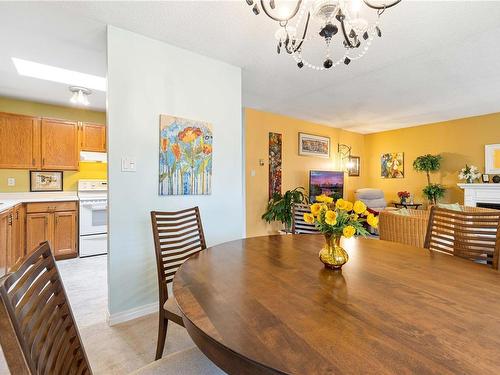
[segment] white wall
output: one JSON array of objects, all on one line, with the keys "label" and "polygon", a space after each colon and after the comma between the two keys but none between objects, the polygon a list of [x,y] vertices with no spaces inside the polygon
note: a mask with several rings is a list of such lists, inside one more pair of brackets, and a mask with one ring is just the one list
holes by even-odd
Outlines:
[{"label": "white wall", "polygon": [[[244,233],[244,218],[242,133],[241,72],[239,68],[130,32],[113,27],[108,27],[108,87],[109,207],[109,308],[112,319],[151,304],[157,301],[157,284],[153,242],[149,212],[153,210],[175,210],[199,205],[201,212],[207,244],[211,245],[243,237]],[[213,126],[213,169],[212,194],[207,196],[158,196],[158,185],[159,117],[161,113],[211,122]],[[121,160],[124,156],[135,158],[137,163],[137,172],[121,172]]]}]

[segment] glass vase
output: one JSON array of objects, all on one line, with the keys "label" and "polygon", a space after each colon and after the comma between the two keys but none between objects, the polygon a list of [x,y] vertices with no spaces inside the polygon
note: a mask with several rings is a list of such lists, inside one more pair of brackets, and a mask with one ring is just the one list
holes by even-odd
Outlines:
[{"label": "glass vase", "polygon": [[340,246],[341,235],[325,235],[325,244],[319,253],[319,258],[326,268],[337,270],[340,270],[341,268],[349,259],[348,254],[345,249]]}]

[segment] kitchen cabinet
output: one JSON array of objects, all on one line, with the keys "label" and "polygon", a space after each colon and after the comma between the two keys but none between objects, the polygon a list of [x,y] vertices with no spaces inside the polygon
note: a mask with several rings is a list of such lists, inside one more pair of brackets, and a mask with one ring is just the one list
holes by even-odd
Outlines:
[{"label": "kitchen cabinet", "polygon": [[106,152],[106,129],[105,125],[92,123],[82,122],[80,127],[81,131],[80,136],[80,150],[84,151],[99,152]]},{"label": "kitchen cabinet", "polygon": [[49,241],[54,255],[56,259],[63,259],[76,257],[78,253],[77,246],[77,240],[78,236],[77,229],[77,206],[76,202],[46,202],[44,203],[27,203],[26,208],[26,240],[28,253],[33,251],[40,242]]},{"label": "kitchen cabinet", "polygon": [[41,169],[46,170],[78,170],[79,166],[78,128],[78,122],[42,118],[41,123]]},{"label": "kitchen cabinet", "polygon": [[21,169],[33,169],[40,168],[40,120],[37,118],[26,116],[9,114],[5,113],[0,113],[0,168]]},{"label": "kitchen cabinet", "polygon": [[11,225],[10,221],[12,210],[7,210],[0,213],[0,277],[7,273],[9,258],[9,250],[11,246]]},{"label": "kitchen cabinet", "polygon": [[10,250],[8,256],[8,264],[7,264],[9,268],[16,264],[21,258],[25,256],[25,206],[22,204],[17,204],[11,211],[10,217],[11,233]]}]

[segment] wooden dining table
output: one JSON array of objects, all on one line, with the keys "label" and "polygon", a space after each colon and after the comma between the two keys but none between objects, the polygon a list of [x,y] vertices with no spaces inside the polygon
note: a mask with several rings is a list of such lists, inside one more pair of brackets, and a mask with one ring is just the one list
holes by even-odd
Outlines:
[{"label": "wooden dining table", "polygon": [[325,239],[320,235],[276,235],[237,240],[209,248],[188,259],[175,274],[173,289],[187,332],[203,353],[228,374],[500,374],[500,273],[483,265],[444,254],[392,242],[363,238],[344,240],[342,244],[349,254],[349,259],[340,272],[326,269],[317,257]]}]

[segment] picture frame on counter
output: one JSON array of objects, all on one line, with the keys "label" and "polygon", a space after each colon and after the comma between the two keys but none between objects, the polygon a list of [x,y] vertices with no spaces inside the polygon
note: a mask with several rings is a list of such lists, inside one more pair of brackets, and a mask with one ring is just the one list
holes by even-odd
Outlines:
[{"label": "picture frame on counter", "polygon": [[30,191],[33,192],[61,191],[63,191],[63,171],[30,171]]}]

